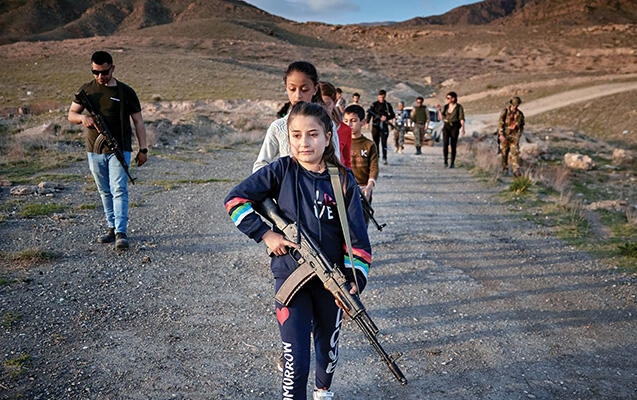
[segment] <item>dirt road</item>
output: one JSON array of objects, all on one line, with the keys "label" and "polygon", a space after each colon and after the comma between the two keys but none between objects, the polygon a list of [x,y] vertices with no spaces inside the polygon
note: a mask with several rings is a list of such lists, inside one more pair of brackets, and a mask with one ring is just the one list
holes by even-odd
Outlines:
[{"label": "dirt road", "polygon": [[[272,303],[271,279],[264,248],[241,235],[230,222],[221,201],[232,185],[249,172],[257,147],[201,153],[195,146],[152,157],[147,165],[133,172],[139,179],[131,194],[130,250],[121,254],[91,240],[102,229],[99,209],[73,212],[60,218],[14,219],[0,225],[1,249],[37,245],[61,251],[62,257],[48,264],[25,270],[3,266],[10,282],[0,287],[0,305],[3,315],[20,315],[18,320],[4,327],[0,346],[4,364],[0,385],[0,398],[61,399],[274,399],[279,393],[279,376],[273,364],[279,350]],[[602,267],[500,204],[494,196],[499,188],[486,188],[463,169],[443,169],[439,147],[425,148],[425,156],[390,153],[390,165],[382,170],[374,200],[378,220],[389,224],[381,233],[370,227],[374,256],[370,282],[362,298],[381,331],[380,341],[389,353],[403,352],[399,362],[410,384],[399,386],[354,325],[345,323],[341,340],[340,362],[333,388],[339,399],[629,399],[637,397],[637,312],[635,278]],[[98,198],[79,187],[68,187],[57,200],[76,206]],[[25,370],[18,375],[12,362],[26,355]],[[64,172],[86,174],[84,162]]]},{"label": "dirt road", "polygon": [[[562,92],[535,100],[529,101],[524,103],[523,109],[524,115],[528,117],[575,104],[582,103],[594,99],[628,91],[637,90],[637,82],[622,82],[618,83],[610,83],[586,87]],[[499,113],[491,113],[487,114],[479,114],[467,116],[467,132],[481,132],[489,130],[492,127],[496,127],[499,115]],[[487,95],[487,91],[470,96],[466,96],[467,99],[475,100]]]}]

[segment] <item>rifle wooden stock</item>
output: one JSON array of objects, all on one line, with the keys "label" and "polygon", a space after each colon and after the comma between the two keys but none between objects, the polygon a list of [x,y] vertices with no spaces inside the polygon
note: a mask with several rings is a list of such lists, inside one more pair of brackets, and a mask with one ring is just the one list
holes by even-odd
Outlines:
[{"label": "rifle wooden stock", "polygon": [[132,184],[135,184],[135,179],[130,174],[128,165],[126,162],[124,155],[115,138],[110,131],[103,117],[93,106],[87,94],[83,89],[76,96],[77,102],[83,106],[87,110],[94,120],[94,126],[99,135],[95,142],[100,143],[98,147],[102,147],[102,143],[112,152],[113,152],[125,171]]},{"label": "rifle wooden stock", "polygon": [[[295,241],[300,232],[300,245],[298,249],[292,248],[288,249],[289,254],[294,258],[301,268],[305,270],[305,274],[312,273],[319,277],[325,287],[342,305],[343,310],[351,319],[355,321],[366,337],[395,377],[402,384],[406,384],[407,380],[395,362],[400,355],[392,357],[385,352],[376,336],[379,330],[367,313],[358,295],[350,293],[351,287],[345,276],[338,266],[332,264],[315,241],[302,230],[298,231],[299,228],[296,223],[288,221],[280,214],[277,206],[272,199],[267,199],[261,203],[253,203],[253,208],[264,218],[283,232],[284,236],[291,241]],[[288,303],[281,303],[286,306],[299,288],[290,295],[282,296]],[[310,278],[297,280],[303,284]]]}]

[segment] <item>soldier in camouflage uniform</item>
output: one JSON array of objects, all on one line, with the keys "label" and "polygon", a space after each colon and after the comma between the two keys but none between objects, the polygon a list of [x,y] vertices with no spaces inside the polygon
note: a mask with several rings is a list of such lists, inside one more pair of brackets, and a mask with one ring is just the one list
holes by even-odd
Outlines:
[{"label": "soldier in camouflage uniform", "polygon": [[515,177],[520,176],[519,167],[519,141],[524,128],[525,121],[524,114],[517,108],[521,103],[521,99],[517,96],[510,99],[509,104],[501,113],[499,119],[499,140],[502,158],[502,166],[504,174],[508,173],[509,167],[509,160]]},{"label": "soldier in camouflage uniform", "polygon": [[[414,134],[414,142],[416,149],[416,155],[422,155],[421,148],[424,143],[425,139],[425,135],[428,127],[429,121],[429,114],[427,106],[423,105],[424,99],[421,95],[416,100],[416,106],[413,107],[411,112],[410,117],[414,124],[413,132]],[[433,145],[433,140],[431,141],[432,145]]]}]

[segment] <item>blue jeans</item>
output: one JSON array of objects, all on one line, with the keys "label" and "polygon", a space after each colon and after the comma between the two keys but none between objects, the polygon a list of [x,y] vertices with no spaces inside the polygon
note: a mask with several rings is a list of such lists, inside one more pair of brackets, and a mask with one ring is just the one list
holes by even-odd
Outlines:
[{"label": "blue jeans", "polygon": [[[93,176],[102,201],[105,216],[109,228],[115,228],[115,233],[127,233],[128,211],[129,206],[128,199],[128,191],[127,187],[128,177],[123,167],[114,154],[99,154],[88,152],[88,159],[89,167]],[[123,151],[127,165],[130,165],[131,152]]]}]

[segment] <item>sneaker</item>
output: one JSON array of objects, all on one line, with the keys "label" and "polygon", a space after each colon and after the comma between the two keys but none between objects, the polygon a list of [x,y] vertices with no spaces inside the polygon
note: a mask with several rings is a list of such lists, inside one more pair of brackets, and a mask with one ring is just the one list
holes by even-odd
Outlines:
[{"label": "sneaker", "polygon": [[98,237],[97,242],[100,243],[111,243],[115,241],[115,235],[114,228],[108,228],[108,229],[105,234]]},{"label": "sneaker", "polygon": [[313,400],[329,400],[333,399],[334,395],[334,393],[325,389],[314,389],[313,394]]},{"label": "sneaker", "polygon": [[116,243],[115,245],[116,249],[121,250],[130,248],[129,247],[129,243],[126,235],[127,234],[118,232],[115,236],[116,236]]},{"label": "sneaker", "polygon": [[278,372],[283,372],[284,363],[283,354],[281,354],[277,360],[276,364]]},{"label": "sneaker", "polygon": [[387,159],[384,159],[383,162],[384,165],[388,165]]}]

